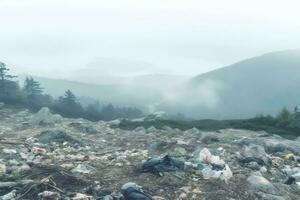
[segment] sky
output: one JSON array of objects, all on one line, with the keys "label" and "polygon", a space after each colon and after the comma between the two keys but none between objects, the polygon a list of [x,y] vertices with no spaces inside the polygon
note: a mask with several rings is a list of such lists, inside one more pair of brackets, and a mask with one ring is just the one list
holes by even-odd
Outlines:
[{"label": "sky", "polygon": [[299,0],[251,0],[246,1],[234,0],[90,0],[0,0],[0,60],[8,64],[15,73],[22,73],[52,77],[67,78],[72,74],[86,69],[92,71],[96,69],[97,73],[103,73],[103,75],[114,75],[125,76],[156,73],[192,76],[225,66],[244,59],[269,52],[290,49],[300,48],[300,23]]}]

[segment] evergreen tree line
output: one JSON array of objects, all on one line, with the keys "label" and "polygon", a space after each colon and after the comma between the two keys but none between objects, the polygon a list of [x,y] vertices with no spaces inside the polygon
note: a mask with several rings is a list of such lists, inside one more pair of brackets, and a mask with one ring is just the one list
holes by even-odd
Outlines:
[{"label": "evergreen tree line", "polygon": [[294,109],[294,111],[291,111],[285,107],[279,112],[277,116],[274,117],[270,115],[264,116],[266,115],[258,115],[256,118],[252,119],[252,120],[261,124],[269,125],[275,127],[282,129],[291,131],[295,132],[299,132],[300,128],[300,111],[297,105]]},{"label": "evergreen tree line", "polygon": [[18,105],[24,106],[29,109],[33,111],[37,111],[43,107],[49,107],[52,111],[61,115],[65,117],[78,118],[85,118],[93,121],[104,120],[111,120],[119,118],[133,118],[142,116],[142,113],[139,109],[131,107],[116,107],[111,104],[106,105],[102,106],[98,102],[90,104],[86,107],[83,107],[78,100],[78,98],[68,89],[63,96],[61,96],[57,99],[55,99],[51,96],[44,93],[44,89],[41,87],[40,83],[36,81],[31,77],[27,77],[24,82],[24,86],[21,88],[17,81],[13,80],[17,77],[9,74],[9,69],[5,63],[0,62],[0,102],[3,102],[7,104]]}]

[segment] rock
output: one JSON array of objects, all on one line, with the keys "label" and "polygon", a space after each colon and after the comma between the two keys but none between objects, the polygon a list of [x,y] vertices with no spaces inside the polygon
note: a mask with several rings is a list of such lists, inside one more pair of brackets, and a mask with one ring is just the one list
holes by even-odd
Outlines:
[{"label": "rock", "polygon": [[62,118],[61,116],[57,114],[53,115],[47,107],[43,107],[32,117],[31,122],[32,123],[36,125],[55,125],[53,124],[61,122]]},{"label": "rock", "polygon": [[277,194],[277,189],[273,186],[271,182],[270,182],[259,173],[254,173],[250,176],[249,176],[247,180],[250,184],[253,190],[254,189],[256,191],[260,191],[269,194]]}]

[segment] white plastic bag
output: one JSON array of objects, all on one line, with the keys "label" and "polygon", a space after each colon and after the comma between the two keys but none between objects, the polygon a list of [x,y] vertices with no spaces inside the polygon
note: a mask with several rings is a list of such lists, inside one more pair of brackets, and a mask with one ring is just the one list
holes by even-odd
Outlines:
[{"label": "white plastic bag", "polygon": [[201,150],[199,154],[198,161],[201,162],[210,163],[211,161],[212,154],[210,152],[207,148],[205,148]]}]

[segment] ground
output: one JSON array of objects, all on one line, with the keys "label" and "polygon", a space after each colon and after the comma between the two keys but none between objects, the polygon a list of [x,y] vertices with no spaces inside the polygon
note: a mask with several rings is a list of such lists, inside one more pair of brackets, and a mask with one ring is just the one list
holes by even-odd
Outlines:
[{"label": "ground", "polygon": [[[79,193],[85,195],[80,199],[103,199],[106,195],[110,195],[116,199],[120,199],[120,187],[127,182],[135,182],[157,199],[204,199],[209,200],[226,199],[230,200],[273,199],[300,199],[300,187],[296,184],[288,185],[284,184],[288,177],[300,171],[297,159],[300,152],[300,141],[290,140],[264,132],[232,129],[226,129],[213,132],[207,132],[196,129],[184,130],[174,129],[166,126],[160,129],[139,127],[134,130],[124,130],[117,127],[118,121],[106,122],[92,122],[82,119],[69,119],[63,118],[53,123],[33,123],[32,118],[33,114],[25,110],[3,106],[0,110],[0,164],[6,168],[2,172],[0,167],[0,196],[8,194],[15,190],[14,199],[43,199],[41,192],[48,191],[57,193],[56,199],[71,199]],[[220,156],[231,169],[233,176],[226,181],[219,178],[210,178],[204,177],[200,169],[187,168],[183,171],[171,172],[166,172],[161,176],[150,173],[141,173],[136,167],[151,157],[170,155],[179,160],[192,163],[199,163],[199,152],[206,147],[214,155]],[[271,164],[265,172],[260,166],[245,166],[238,161],[248,155],[264,158]],[[267,180],[262,183],[251,183],[247,179],[259,170],[259,177]],[[286,170],[288,165],[291,171]]]}]

